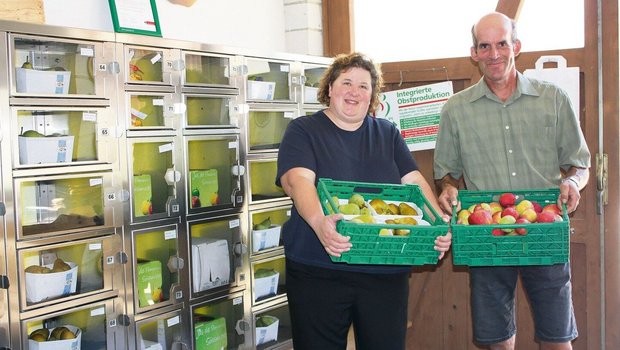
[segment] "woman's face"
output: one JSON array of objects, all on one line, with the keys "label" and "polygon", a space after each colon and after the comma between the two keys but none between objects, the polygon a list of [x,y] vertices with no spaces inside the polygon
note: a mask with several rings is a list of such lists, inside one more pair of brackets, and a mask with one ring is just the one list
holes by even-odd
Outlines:
[{"label": "woman's face", "polygon": [[329,109],[333,111],[339,122],[359,124],[367,114],[372,94],[372,84],[370,72],[361,68],[353,67],[341,73],[339,77],[333,82],[329,89],[330,102]]}]

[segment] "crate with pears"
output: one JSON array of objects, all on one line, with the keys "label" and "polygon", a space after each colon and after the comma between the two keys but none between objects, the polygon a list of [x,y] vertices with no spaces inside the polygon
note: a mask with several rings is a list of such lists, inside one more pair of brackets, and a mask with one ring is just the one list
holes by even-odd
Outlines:
[{"label": "crate with pears", "polygon": [[454,265],[483,266],[546,265],[569,262],[569,229],[570,225],[565,206],[561,209],[557,204],[559,188],[552,189],[501,191],[459,191],[458,199],[461,205],[458,211],[454,207],[451,223],[453,235],[452,252]]},{"label": "crate with pears", "polygon": [[319,181],[317,189],[324,213],[328,214],[343,213],[343,219],[337,223],[337,230],[340,234],[351,237],[352,249],[338,257],[331,256],[332,261],[353,264],[414,265],[437,264],[439,254],[434,248],[435,237],[448,233],[449,227],[429,203],[418,186],[412,185],[372,183],[341,181],[321,178]]}]

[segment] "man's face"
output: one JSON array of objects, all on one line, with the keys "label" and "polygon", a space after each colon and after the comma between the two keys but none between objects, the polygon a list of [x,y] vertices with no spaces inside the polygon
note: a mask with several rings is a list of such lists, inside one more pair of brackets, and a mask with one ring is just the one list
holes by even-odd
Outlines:
[{"label": "man's face", "polygon": [[478,40],[477,47],[471,47],[471,57],[479,66],[486,79],[492,82],[499,82],[504,80],[511,76],[516,71],[515,64],[515,58],[520,52],[521,45],[519,39],[512,43],[511,34],[511,26],[509,22],[499,23],[496,21],[481,21],[476,27],[476,36]]}]

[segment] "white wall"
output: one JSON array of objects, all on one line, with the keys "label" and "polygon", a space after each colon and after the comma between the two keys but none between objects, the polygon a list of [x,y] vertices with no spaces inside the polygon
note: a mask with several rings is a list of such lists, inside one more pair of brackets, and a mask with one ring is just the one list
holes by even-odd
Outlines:
[{"label": "white wall", "polygon": [[[166,0],[156,0],[156,4],[163,38],[187,40],[204,43],[257,49],[265,51],[280,52],[287,52],[285,34],[284,0],[197,0],[191,8],[173,4]],[[46,24],[107,31],[113,32],[113,26],[107,0],[44,0],[44,5]]]}]

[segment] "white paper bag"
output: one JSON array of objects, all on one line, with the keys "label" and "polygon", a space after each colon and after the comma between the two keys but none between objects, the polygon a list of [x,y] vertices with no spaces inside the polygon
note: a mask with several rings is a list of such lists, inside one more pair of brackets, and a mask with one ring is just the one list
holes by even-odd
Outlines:
[{"label": "white paper bag", "polygon": [[[525,76],[553,83],[563,89],[568,95],[577,119],[579,121],[580,102],[579,90],[579,67],[567,67],[567,62],[565,58],[558,55],[552,56],[542,56],[535,62],[535,69],[529,69],[522,72]],[[549,62],[557,62],[557,68],[543,68],[544,63]]]}]

